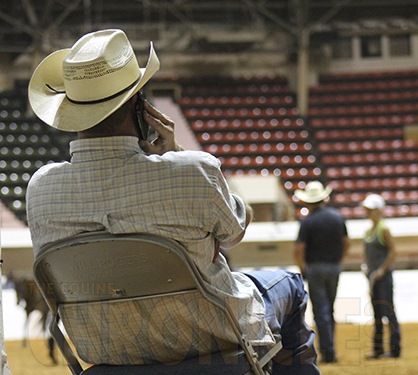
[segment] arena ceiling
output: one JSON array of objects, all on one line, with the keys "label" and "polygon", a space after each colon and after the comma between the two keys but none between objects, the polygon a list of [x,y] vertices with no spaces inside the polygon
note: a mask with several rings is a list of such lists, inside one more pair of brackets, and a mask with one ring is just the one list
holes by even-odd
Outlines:
[{"label": "arena ceiling", "polygon": [[[254,48],[265,49],[272,48],[271,44],[262,43],[271,35],[278,32],[286,32],[296,44],[302,34],[302,30],[312,38],[320,39],[333,38],[337,34],[393,33],[418,32],[418,1],[412,0],[153,0],[0,0],[0,52],[9,52],[17,54],[29,52],[37,48],[46,51],[71,43],[85,32],[107,27],[116,27],[126,29],[130,37],[138,40],[137,49],[147,48],[149,39],[154,40],[161,50],[188,51],[230,51]],[[140,39],[146,41],[142,46]]]}]

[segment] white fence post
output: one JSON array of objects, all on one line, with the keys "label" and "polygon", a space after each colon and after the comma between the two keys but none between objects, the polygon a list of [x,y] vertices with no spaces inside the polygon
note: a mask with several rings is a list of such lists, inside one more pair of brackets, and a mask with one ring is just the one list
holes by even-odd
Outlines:
[{"label": "white fence post", "polygon": [[[1,361],[0,366],[1,364],[0,371],[0,375],[11,375],[8,365],[6,352],[5,348],[4,335],[3,314],[2,295],[2,284],[1,279],[2,271],[1,273],[2,267],[2,265],[0,265],[0,358]],[[1,258],[1,237],[0,239],[0,260]]]}]

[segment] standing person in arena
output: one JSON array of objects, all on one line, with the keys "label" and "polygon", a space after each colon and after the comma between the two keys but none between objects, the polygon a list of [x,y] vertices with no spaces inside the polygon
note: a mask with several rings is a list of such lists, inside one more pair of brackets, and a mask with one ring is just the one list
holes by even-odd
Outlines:
[{"label": "standing person in arena", "polygon": [[[146,101],[142,102],[139,91],[159,68],[159,61],[151,44],[149,60],[145,69],[140,70],[131,45],[122,30],[102,30],[85,35],[74,44],[72,48],[55,52],[43,60],[34,73],[29,85],[29,99],[34,112],[47,124],[63,131],[78,132],[78,139],[70,144],[71,162],[47,164],[34,174],[27,189],[27,216],[36,258],[43,245],[84,232],[104,230],[114,234],[146,232],[177,240],[186,247],[210,290],[239,309],[234,311],[248,340],[256,345],[270,346],[280,339],[284,347],[274,359],[274,374],[289,374],[314,375],[319,374],[316,364],[316,353],[313,345],[314,334],[304,320],[307,298],[300,275],[284,271],[239,273],[231,272],[219,249],[233,246],[241,241],[252,218],[251,208],[239,197],[231,193],[221,171],[219,160],[207,153],[185,150],[174,141],[174,122]],[[177,341],[150,346],[142,335],[135,345],[124,347],[124,353],[118,353],[106,347],[101,352],[108,353],[106,360],[118,365],[118,358],[128,358],[131,364],[153,363],[159,359],[177,361],[190,354],[198,355],[212,350],[194,334],[191,346],[174,358],[169,358]],[[122,342],[124,335],[138,335],[142,317],[134,315],[129,320],[129,324],[121,324],[114,332]],[[199,327],[199,329],[215,330],[225,341],[236,342],[222,327]],[[157,136],[152,142],[148,142],[146,125],[155,129]],[[178,332],[189,332],[191,328],[185,318]],[[84,334],[88,336],[88,329],[96,323],[99,333],[103,328],[91,318]],[[194,310],[191,314],[204,314]]]},{"label": "standing person in arena", "polygon": [[[379,195],[375,194],[371,194],[362,202],[362,206],[366,208],[367,217],[372,221],[372,227],[366,231],[364,242],[366,266],[366,274],[369,280],[370,291],[374,313],[375,325],[373,353],[368,358],[392,357],[396,358],[400,356],[401,352],[400,341],[400,328],[397,319],[394,307],[393,294],[393,284],[392,267],[396,257],[394,241],[389,229],[382,218],[382,211],[385,205],[384,199]],[[383,340],[383,317],[387,317],[389,321],[390,337],[390,351],[385,354]]]},{"label": "standing person in arena", "polygon": [[349,241],[345,221],[338,211],[326,206],[324,201],[333,190],[329,187],[325,187],[318,181],[311,181],[306,185],[305,190],[296,190],[295,195],[299,200],[307,204],[309,215],[301,221],[298,236],[294,246],[295,260],[302,274],[308,280],[309,293],[313,308],[313,312],[320,344],[321,361],[327,363],[337,362],[334,344],[334,306],[341,267],[341,262],[349,247]]}]

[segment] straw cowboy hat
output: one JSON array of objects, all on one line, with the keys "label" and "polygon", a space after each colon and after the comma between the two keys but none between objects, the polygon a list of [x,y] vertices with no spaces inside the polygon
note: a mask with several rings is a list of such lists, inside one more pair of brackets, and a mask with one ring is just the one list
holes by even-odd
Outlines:
[{"label": "straw cowboy hat", "polygon": [[333,189],[329,186],[325,187],[318,181],[311,181],[306,185],[305,190],[296,190],[294,194],[299,200],[308,203],[316,203],[322,201],[329,196]]},{"label": "straw cowboy hat", "polygon": [[159,68],[160,64],[151,42],[149,58],[145,68],[140,68],[131,45],[123,31],[116,29],[110,29],[90,33],[83,36],[71,48],[57,51],[49,55],[39,64],[30,81],[28,91],[30,104],[38,117],[50,126],[65,131],[73,132],[82,131],[93,127],[118,109],[143,87],[146,83]]}]

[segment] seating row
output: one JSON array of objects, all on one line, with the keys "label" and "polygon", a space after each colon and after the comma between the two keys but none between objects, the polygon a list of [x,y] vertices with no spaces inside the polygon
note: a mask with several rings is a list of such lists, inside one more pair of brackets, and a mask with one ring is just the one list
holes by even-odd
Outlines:
[{"label": "seating row", "polygon": [[410,101],[416,101],[418,98],[418,91],[412,90],[407,90],[405,91],[401,91],[373,92],[369,92],[353,93],[330,95],[311,95],[309,102],[311,106],[328,105],[355,103],[366,103],[376,102],[380,103]]},{"label": "seating row", "polygon": [[368,152],[372,151],[379,152],[393,152],[394,150],[399,151],[414,151],[418,150],[418,143],[411,141],[404,141],[399,139],[397,140],[383,140],[371,141],[369,140],[361,142],[362,141],[336,142],[322,142],[318,144],[318,150],[322,153],[326,154],[331,153],[339,153],[344,152],[348,153],[361,152]]},{"label": "seating row", "polygon": [[16,185],[21,186],[19,185],[23,183],[25,186],[21,188],[26,188],[26,186],[27,182],[31,179],[31,174],[27,172],[25,172],[19,171],[21,172],[6,173],[0,172],[0,183],[4,186],[12,186]]},{"label": "seating row", "polygon": [[383,178],[389,176],[395,177],[396,176],[413,176],[417,174],[418,170],[418,166],[417,162],[412,164],[385,165],[383,166],[376,165],[370,166],[355,166],[335,167],[327,168],[326,172],[326,176],[330,179],[348,178],[362,178],[379,177]]},{"label": "seating row", "polygon": [[12,119],[27,118],[23,111],[18,109],[11,109],[7,108],[9,109],[1,109],[0,112],[0,118],[3,119]]},{"label": "seating row", "polygon": [[0,148],[0,154],[3,159],[9,158],[13,159],[19,157],[24,159],[29,157],[34,158],[38,157],[49,158],[57,158],[61,154],[60,150],[56,147],[48,148],[50,147],[19,147],[17,146],[7,147],[4,146]]},{"label": "seating row", "polygon": [[344,165],[367,164],[386,163],[384,164],[399,163],[403,163],[418,162],[418,151],[403,152],[393,151],[395,152],[373,153],[365,153],[347,154],[325,155],[321,157],[321,160],[324,165]]},{"label": "seating row", "polygon": [[351,191],[362,191],[375,192],[379,191],[400,190],[412,189],[416,190],[418,187],[418,177],[413,176],[411,177],[398,177],[384,176],[383,178],[361,179],[349,179],[331,180],[330,185],[336,192]]},{"label": "seating row", "polygon": [[42,124],[36,120],[26,118],[20,119],[8,119],[0,121],[0,132],[3,137],[2,140],[8,140],[11,142],[24,143],[29,141],[29,143],[43,143],[56,146],[60,148],[64,154],[68,154],[68,145],[70,141],[76,139],[77,135],[76,133],[65,133]]},{"label": "seating row", "polygon": [[304,128],[304,120],[301,118],[292,119],[288,118],[280,119],[275,118],[267,119],[262,118],[256,119],[236,119],[236,118],[232,120],[223,119],[221,120],[206,120],[208,121],[199,120],[190,122],[190,127],[196,132],[219,130],[229,130],[266,129],[270,130],[280,128]]},{"label": "seating row", "polygon": [[26,188],[23,188],[19,186],[12,187],[10,188],[6,186],[2,186],[0,190],[0,194],[2,198],[2,199],[6,197],[6,198],[23,199],[25,198],[26,190]]},{"label": "seating row", "polygon": [[243,118],[250,117],[249,118],[253,117],[257,118],[262,117],[286,117],[290,116],[294,117],[299,115],[298,108],[287,108],[283,107],[279,108],[270,107],[266,108],[250,107],[248,108],[230,108],[226,109],[224,108],[208,109],[210,108],[198,109],[195,108],[191,109],[185,109],[183,112],[186,118],[190,119],[201,118],[212,118],[245,117]]},{"label": "seating row", "polygon": [[[408,203],[414,203],[418,201],[418,191],[414,190],[410,191],[401,191],[386,191],[380,192],[380,194],[386,202],[388,204],[401,203],[399,202]],[[342,203],[359,204],[371,193],[367,192],[351,192],[349,193],[338,193],[333,195],[333,201],[340,205]]]},{"label": "seating row", "polygon": [[[418,216],[418,204],[410,203],[399,203],[397,204],[389,204],[384,207],[383,212],[384,217],[393,218],[399,217],[403,217]],[[347,219],[362,219],[366,218],[366,212],[364,207],[356,203],[353,207],[353,205],[335,204],[333,201],[333,206],[339,210],[343,216]],[[296,217],[300,219],[307,215],[308,211],[306,207],[299,203],[295,203],[296,208],[295,213]]]},{"label": "seating row", "polygon": [[[384,217],[390,217],[388,218],[397,217],[418,216],[418,204],[401,204],[399,205],[388,205],[384,207],[383,213]],[[342,215],[348,219],[353,219],[366,218],[364,208],[360,206],[352,207],[344,206],[346,207],[340,207],[339,209]]]},{"label": "seating row", "polygon": [[418,70],[410,70],[404,69],[406,70],[391,71],[393,70],[385,71],[371,71],[367,72],[343,73],[338,73],[322,74],[320,78],[320,83],[334,82],[335,83],[339,82],[362,81],[371,81],[394,80],[402,80],[409,79],[407,80],[418,78]]},{"label": "seating row", "polygon": [[271,166],[269,165],[278,166],[294,166],[299,168],[304,167],[309,167],[316,166],[316,159],[314,155],[304,156],[298,155],[294,156],[282,155],[276,155],[266,154],[264,155],[256,154],[253,156],[247,154],[249,153],[244,153],[234,156],[228,153],[229,154],[220,154],[216,156],[221,160],[223,167],[232,166],[249,166],[247,165],[256,166]]},{"label": "seating row", "polygon": [[[323,171],[318,167],[287,168],[276,164],[260,164],[253,162],[248,164],[243,163],[239,164],[232,164],[228,165],[224,164],[225,170],[224,172],[225,176],[240,175],[267,175],[271,174],[280,177],[284,180],[294,181],[320,179],[322,175]],[[220,160],[223,164],[224,159],[220,158]]]},{"label": "seating row", "polygon": [[293,153],[298,152],[304,153],[312,151],[312,144],[308,142],[286,142],[274,134],[268,134],[255,132],[249,133],[239,132],[241,133],[204,133],[197,136],[198,141],[205,147],[212,144],[219,146],[219,144],[225,144],[233,147],[237,147],[236,150],[244,146],[241,145],[256,142],[258,152],[262,152],[264,149],[269,148],[269,150],[275,149],[275,152],[289,152]]},{"label": "seating row", "polygon": [[287,85],[288,81],[286,76],[274,73],[260,74],[244,73],[246,74],[234,74],[226,76],[225,75],[216,77],[212,76],[184,77],[177,76],[165,77],[157,77],[153,78],[153,82],[175,83],[187,88],[188,87],[192,87],[198,90],[207,87],[221,87],[225,86],[228,87],[240,85],[254,85],[273,84]]},{"label": "seating row", "polygon": [[3,119],[0,123],[0,131],[3,133],[13,133],[18,132],[16,133],[32,134],[41,133],[46,128],[39,123],[35,121],[31,122],[24,119],[20,121],[15,119]]},{"label": "seating row", "polygon": [[254,143],[225,143],[221,142],[217,144],[209,143],[203,146],[204,150],[210,153],[217,154],[229,154],[227,155],[236,154],[251,154],[258,153],[267,154],[265,153],[274,154],[281,153],[285,151],[289,152],[293,154],[297,151],[302,151],[303,155],[312,150],[312,145],[309,143],[305,143],[303,144],[294,142],[278,143],[274,142]]},{"label": "seating row", "polygon": [[189,79],[176,79],[173,81],[181,87],[181,95],[183,98],[188,97],[206,97],[211,96],[220,98],[224,96],[238,97],[243,96],[272,96],[276,95],[282,97],[292,95],[286,77],[275,75],[260,77],[236,77],[232,78],[222,77],[217,78],[213,77],[200,79],[193,78]]},{"label": "seating row", "polygon": [[34,172],[48,162],[45,160],[37,160],[33,158],[21,159],[23,158],[3,158],[0,161],[0,172],[8,174],[15,172],[21,172],[23,171]]},{"label": "seating row", "polygon": [[50,144],[51,140],[50,136],[46,134],[42,135],[36,134],[27,134],[19,133],[21,134],[13,133],[8,134],[4,132],[0,136],[0,143],[9,146],[13,145],[17,145],[21,146],[23,145],[46,144]]},{"label": "seating row", "polygon": [[[395,191],[418,190],[418,177],[393,177],[384,176],[383,178],[361,179],[352,179],[348,177],[345,179],[329,179],[328,185],[333,188],[332,198],[337,193],[349,192],[352,193],[362,191],[369,193],[375,192],[378,193],[386,191]],[[284,184],[285,189],[292,192],[297,189],[304,189],[306,185],[306,181],[284,181],[283,186]]]},{"label": "seating row", "polygon": [[[296,135],[291,132],[287,133],[284,133],[280,131],[274,132],[267,131],[261,132],[254,131],[250,132],[241,132],[235,133],[237,132],[220,133],[222,132],[210,133],[206,132],[197,135],[197,139],[203,144],[212,143],[226,142],[230,144],[246,142],[266,142],[270,144],[277,142],[296,143],[296,146],[291,145],[290,149],[294,151],[301,148],[297,145],[305,141],[305,149],[310,150],[313,146],[308,142],[306,142],[306,137],[300,134]],[[277,143],[277,147],[282,149],[281,143]]]},{"label": "seating row", "polygon": [[292,95],[291,90],[285,85],[263,85],[259,86],[255,85],[249,85],[251,86],[243,85],[245,86],[229,87],[210,87],[203,89],[197,88],[195,89],[191,87],[181,89],[183,90],[182,96],[204,95],[206,96],[217,95],[229,95],[233,96],[240,95]]},{"label": "seating row", "polygon": [[183,97],[178,100],[179,104],[184,107],[189,106],[238,106],[261,105],[290,105],[294,103],[294,98],[286,93],[280,96],[278,95],[267,96],[263,95],[241,96],[213,96],[205,97],[201,96],[193,97]]},{"label": "seating row", "polygon": [[397,90],[414,89],[418,87],[418,79],[415,78],[410,80],[387,80],[365,81],[356,82],[348,83],[333,83],[321,84],[310,89],[310,94],[324,93],[328,94],[346,92],[346,93],[351,92],[380,91],[385,90],[389,91]]},{"label": "seating row", "polygon": [[366,103],[355,105],[356,106],[350,105],[326,106],[327,107],[314,107],[309,109],[309,116],[341,116],[379,114],[387,113],[388,114],[395,114],[414,113],[418,111],[418,103],[414,102],[413,103],[379,104],[370,104],[366,102]]},{"label": "seating row", "polygon": [[7,111],[11,111],[18,110],[21,112],[23,111],[25,107],[27,102],[26,98],[23,98],[14,94],[15,93],[0,93],[0,108]]},{"label": "seating row", "polygon": [[321,130],[314,132],[314,135],[317,140],[324,140],[328,141],[335,140],[349,140],[347,139],[357,140],[361,139],[363,140],[369,138],[374,141],[379,140],[395,138],[400,139],[404,138],[404,133],[403,128],[399,127],[400,128],[382,128],[360,129],[343,129],[325,130]]},{"label": "seating row", "polygon": [[310,121],[311,126],[315,128],[333,128],[350,127],[348,128],[357,127],[384,126],[389,126],[398,127],[406,124],[418,122],[418,114],[410,114],[406,115],[404,114],[402,115],[396,115],[386,116],[382,115],[370,116],[335,116],[327,118],[311,118]]}]

